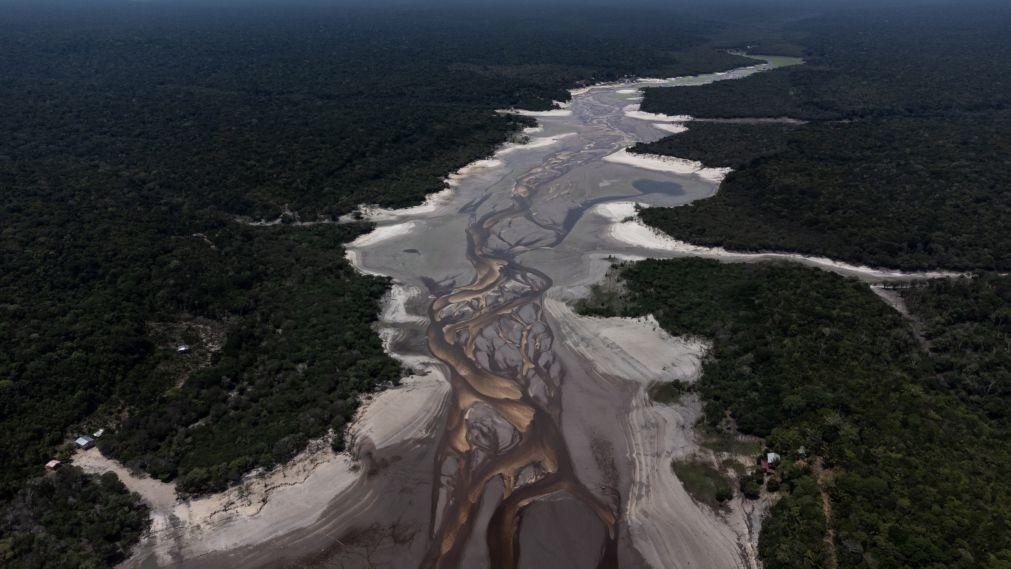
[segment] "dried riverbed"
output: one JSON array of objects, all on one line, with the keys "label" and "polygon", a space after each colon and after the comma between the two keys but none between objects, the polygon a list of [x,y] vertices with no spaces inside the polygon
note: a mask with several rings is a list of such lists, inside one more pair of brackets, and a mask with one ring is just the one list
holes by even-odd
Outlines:
[{"label": "dried riverbed", "polygon": [[[672,207],[713,195],[724,172],[692,162],[628,155],[624,148],[690,128],[690,119],[640,112],[641,87],[692,85],[736,78],[798,61],[769,57],[755,66],[706,76],[596,86],[578,90],[564,107],[540,114],[526,144],[511,144],[449,177],[449,187],[414,209],[364,211],[379,227],[348,246],[349,259],[363,272],[392,276],[397,282],[386,303],[379,332],[391,353],[415,372],[404,384],[369,399],[352,427],[353,456],[335,455],[326,448],[306,453],[294,481],[284,468],[259,478],[278,481],[276,486],[234,490],[232,499],[211,502],[220,508],[198,516],[190,504],[172,503],[157,486],[156,530],[144,539],[127,566],[244,567],[754,567],[758,507],[748,510],[739,500],[720,513],[692,501],[670,469],[671,460],[698,452],[693,427],[701,406],[690,396],[674,407],[654,404],[645,392],[651,382],[667,379],[696,380],[706,344],[670,337],[652,320],[590,319],[573,314],[567,303],[586,294],[615,259],[706,255],[738,261],[751,258],[670,242],[629,220],[635,203]],[[795,259],[873,281],[907,276],[801,258]],[[102,461],[91,456],[92,471],[102,470]],[[152,485],[129,480],[141,492]]]}]

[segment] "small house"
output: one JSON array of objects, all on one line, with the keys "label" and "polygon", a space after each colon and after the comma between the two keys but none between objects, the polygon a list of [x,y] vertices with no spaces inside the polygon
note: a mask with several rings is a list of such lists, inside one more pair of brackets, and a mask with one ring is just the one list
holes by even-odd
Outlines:
[{"label": "small house", "polygon": [[767,474],[771,475],[775,473],[775,465],[781,461],[781,456],[774,452],[770,452],[759,456],[758,461],[760,468]]},{"label": "small house", "polygon": [[185,344],[181,344],[177,346],[176,351],[177,353],[182,354],[188,353],[191,351],[191,347],[189,345]]},{"label": "small house", "polygon": [[94,432],[92,436],[96,439],[101,437],[104,433],[104,428],[101,428]]},{"label": "small house", "polygon": [[48,470],[52,471],[56,470],[62,466],[62,462],[54,459],[46,463],[45,468]]},{"label": "small house", "polygon": [[75,444],[81,449],[89,449],[93,447],[95,443],[94,439],[89,436],[82,436],[75,439]]}]

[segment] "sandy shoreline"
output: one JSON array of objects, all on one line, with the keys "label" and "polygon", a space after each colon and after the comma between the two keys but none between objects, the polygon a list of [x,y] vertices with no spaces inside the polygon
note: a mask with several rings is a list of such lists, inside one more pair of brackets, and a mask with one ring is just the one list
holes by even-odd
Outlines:
[{"label": "sandy shoreline", "polygon": [[627,165],[644,169],[684,175],[694,175],[711,182],[718,183],[722,181],[731,170],[730,168],[707,168],[701,162],[672,157],[650,154],[631,153],[625,148],[603,158],[603,160],[614,163]]},{"label": "sandy shoreline", "polygon": [[208,554],[251,547],[312,526],[326,512],[333,500],[360,481],[364,473],[358,462],[358,455],[433,437],[449,389],[442,364],[429,357],[401,355],[391,348],[403,336],[405,327],[417,329],[427,324],[427,318],[409,313],[406,305],[422,291],[396,283],[382,301],[379,333],[386,351],[405,366],[409,372],[397,386],[364,396],[354,419],[345,430],[349,451],[338,453],[330,448],[331,435],[313,441],[292,460],[267,471],[261,469],[247,474],[240,484],[220,493],[184,499],[178,496],[175,485],[131,472],[119,462],[104,456],[95,448],[75,453],[73,463],[90,473],[114,472],[129,490],[136,492],[151,509],[152,525],[123,567],[139,567],[151,559],[162,565],[172,565],[181,559],[196,560]]},{"label": "sandy shoreline", "polygon": [[562,301],[548,300],[544,306],[558,327],[559,337],[602,374],[635,383],[636,389],[622,429],[631,462],[631,487],[625,502],[624,516],[636,549],[651,567],[676,569],[688,567],[757,568],[755,536],[748,529],[749,513],[742,498],[732,501],[727,511],[718,513],[692,499],[674,473],[670,463],[675,459],[688,457],[701,450],[694,426],[701,416],[701,404],[695,396],[686,396],[676,405],[657,404],[648,394],[648,389],[654,382],[677,380],[693,383],[701,376],[702,361],[710,346],[701,340],[673,337],[663,330],[651,315],[640,318],[598,318],[578,316]]},{"label": "sandy shoreline", "polygon": [[174,485],[131,473],[117,461],[104,457],[96,448],[76,453],[72,462],[87,472],[97,474],[113,471],[129,490],[138,493],[151,510],[152,526],[135,549],[135,555],[123,565],[135,567],[151,556],[161,564],[171,564],[179,554],[191,559],[207,553],[255,544],[311,524],[325,509],[326,503],[316,497],[349,487],[358,477],[353,458],[346,453],[338,454],[330,450],[329,440],[321,439],[314,442],[291,461],[268,472],[253,472],[244,477],[242,483],[221,493],[190,499],[179,499]]},{"label": "sandy shoreline", "polygon": [[679,134],[687,131],[688,129],[684,124],[680,123],[669,124],[667,123],[656,123],[652,125],[657,129],[673,134]]},{"label": "sandy shoreline", "polygon": [[610,221],[608,232],[613,240],[620,243],[649,250],[675,253],[686,256],[739,261],[770,260],[785,260],[798,262],[844,273],[884,279],[927,279],[963,277],[965,273],[949,271],[933,271],[911,272],[855,265],[823,257],[781,252],[733,252],[720,247],[708,247],[695,245],[675,239],[664,233],[645,224],[638,218],[636,208],[643,205],[632,202],[614,202],[596,206],[594,212]]}]

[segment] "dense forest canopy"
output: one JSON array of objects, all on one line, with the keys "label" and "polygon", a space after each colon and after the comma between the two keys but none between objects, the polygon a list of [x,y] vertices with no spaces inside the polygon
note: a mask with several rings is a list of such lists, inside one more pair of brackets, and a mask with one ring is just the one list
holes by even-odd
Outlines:
[{"label": "dense forest canopy", "polygon": [[[0,334],[6,340],[0,355],[0,464],[0,558],[5,566],[99,566],[117,561],[142,528],[145,515],[121,487],[71,473],[38,479],[50,457],[69,457],[72,437],[104,427],[100,450],[161,480],[175,480],[183,493],[219,491],[253,469],[286,461],[316,437],[336,432],[335,447],[362,394],[397,381],[402,372],[371,329],[387,281],[355,274],[341,246],[369,228],[360,223],[297,226],[290,221],[334,219],[364,202],[403,207],[442,187],[447,173],[488,154],[525,121],[493,111],[511,107],[545,109],[578,84],[639,73],[675,75],[736,67],[743,59],[702,45],[716,26],[666,11],[607,8],[463,8],[453,11],[419,8],[354,9],[269,7],[251,11],[134,3],[59,8],[34,3],[6,7],[0,23],[0,188]],[[53,500],[38,500],[38,489],[65,483],[79,486],[82,512],[116,503],[116,515],[75,518]],[[108,547],[79,548],[90,523],[108,530]],[[285,210],[286,224],[252,227],[237,219],[275,219]]]},{"label": "dense forest canopy", "polygon": [[805,252],[863,264],[914,269],[928,268],[1004,270],[1011,266],[1011,195],[1006,184],[1011,177],[1011,111],[950,118],[874,118],[852,123],[813,123],[802,125],[740,125],[717,123],[693,123],[688,132],[647,145],[637,145],[636,150],[697,159],[708,165],[739,167],[723,181],[717,196],[681,208],[644,210],[644,221],[694,243],[748,250],[788,250]]},{"label": "dense forest canopy", "polygon": [[991,6],[846,12],[791,24],[789,35],[805,47],[807,63],[739,80],[686,89],[648,89],[643,106],[648,111],[711,117],[787,117],[812,121],[805,125],[756,124],[743,127],[705,122],[691,123],[689,132],[635,150],[698,159],[711,166],[726,165],[739,169],[726,179],[716,197],[685,208],[647,211],[643,219],[676,237],[696,243],[742,249],[788,250],[823,255],[858,263],[905,268],[1011,269],[1011,194],[1006,190],[1011,174],[1011,89],[1011,43],[1006,32],[1011,25],[1011,10]]},{"label": "dense forest canopy", "polygon": [[[654,315],[670,333],[705,336],[715,342],[698,387],[710,423],[730,417],[741,432],[762,436],[788,463],[771,481],[784,495],[763,524],[759,551],[765,567],[1006,567],[1011,560],[1008,470],[1010,465],[1008,420],[1010,373],[1008,276],[985,271],[1011,268],[1011,192],[1011,128],[1008,93],[1011,13],[1006,6],[847,11],[792,23],[779,40],[801,48],[807,63],[736,81],[691,88],[647,90],[645,110],[717,119],[689,123],[687,132],[635,147],[635,151],[676,156],[734,168],[715,197],[680,208],[643,210],[644,221],[689,242],[748,250],[791,250],[865,264],[913,269],[940,267],[974,272],[970,278],[934,282],[899,291],[910,314],[904,319],[859,283],[811,269],[781,265],[728,265],[696,260],[644,262],[619,269],[627,293],[598,289],[582,308],[592,314]],[[788,118],[806,121],[729,123],[719,119]]]}]

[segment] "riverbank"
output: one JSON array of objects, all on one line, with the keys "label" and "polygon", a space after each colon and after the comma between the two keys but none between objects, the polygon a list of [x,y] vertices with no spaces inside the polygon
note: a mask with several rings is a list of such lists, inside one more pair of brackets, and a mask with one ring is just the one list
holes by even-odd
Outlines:
[{"label": "riverbank", "polygon": [[[672,206],[712,194],[713,181],[669,168],[646,171],[653,184],[641,183],[642,169],[605,159],[638,140],[661,137],[666,131],[625,113],[628,97],[620,91],[664,83],[645,80],[576,90],[564,113],[540,114],[533,138],[501,146],[493,155],[459,170],[446,188],[417,207],[399,211],[364,207],[358,217],[376,223],[376,229],[347,245],[348,260],[361,272],[394,278],[394,288],[385,300],[378,331],[388,353],[419,373],[366,402],[348,431],[353,455],[363,463],[357,478],[320,493],[324,511],[310,510],[307,524],[252,545],[204,539],[223,547],[216,552],[163,540],[179,565],[204,568],[241,559],[263,566],[282,565],[305,556],[352,563],[364,552],[375,562],[413,568],[432,556],[450,555],[479,565],[510,540],[518,540],[522,565],[540,565],[563,552],[602,550],[631,566],[681,564],[751,566],[751,537],[741,511],[733,519],[705,510],[689,498],[670,470],[671,449],[696,445],[691,428],[699,409],[665,410],[652,404],[646,377],[684,375],[697,368],[702,347],[684,342],[680,360],[661,363],[652,359],[669,340],[646,323],[560,324],[562,309],[548,294],[580,283],[601,261],[565,253],[571,243],[603,255],[628,253],[582,222],[595,203],[638,198]],[[495,521],[512,511],[506,489],[536,505],[521,525]],[[601,368],[590,353],[579,349],[608,336],[614,366]],[[761,69],[751,66],[735,73],[669,80],[671,85],[728,79]],[[567,496],[556,506],[551,483]],[[504,533],[493,538],[476,522]],[[583,528],[574,534],[562,532],[563,527]],[[675,550],[680,557],[663,559]]]}]

